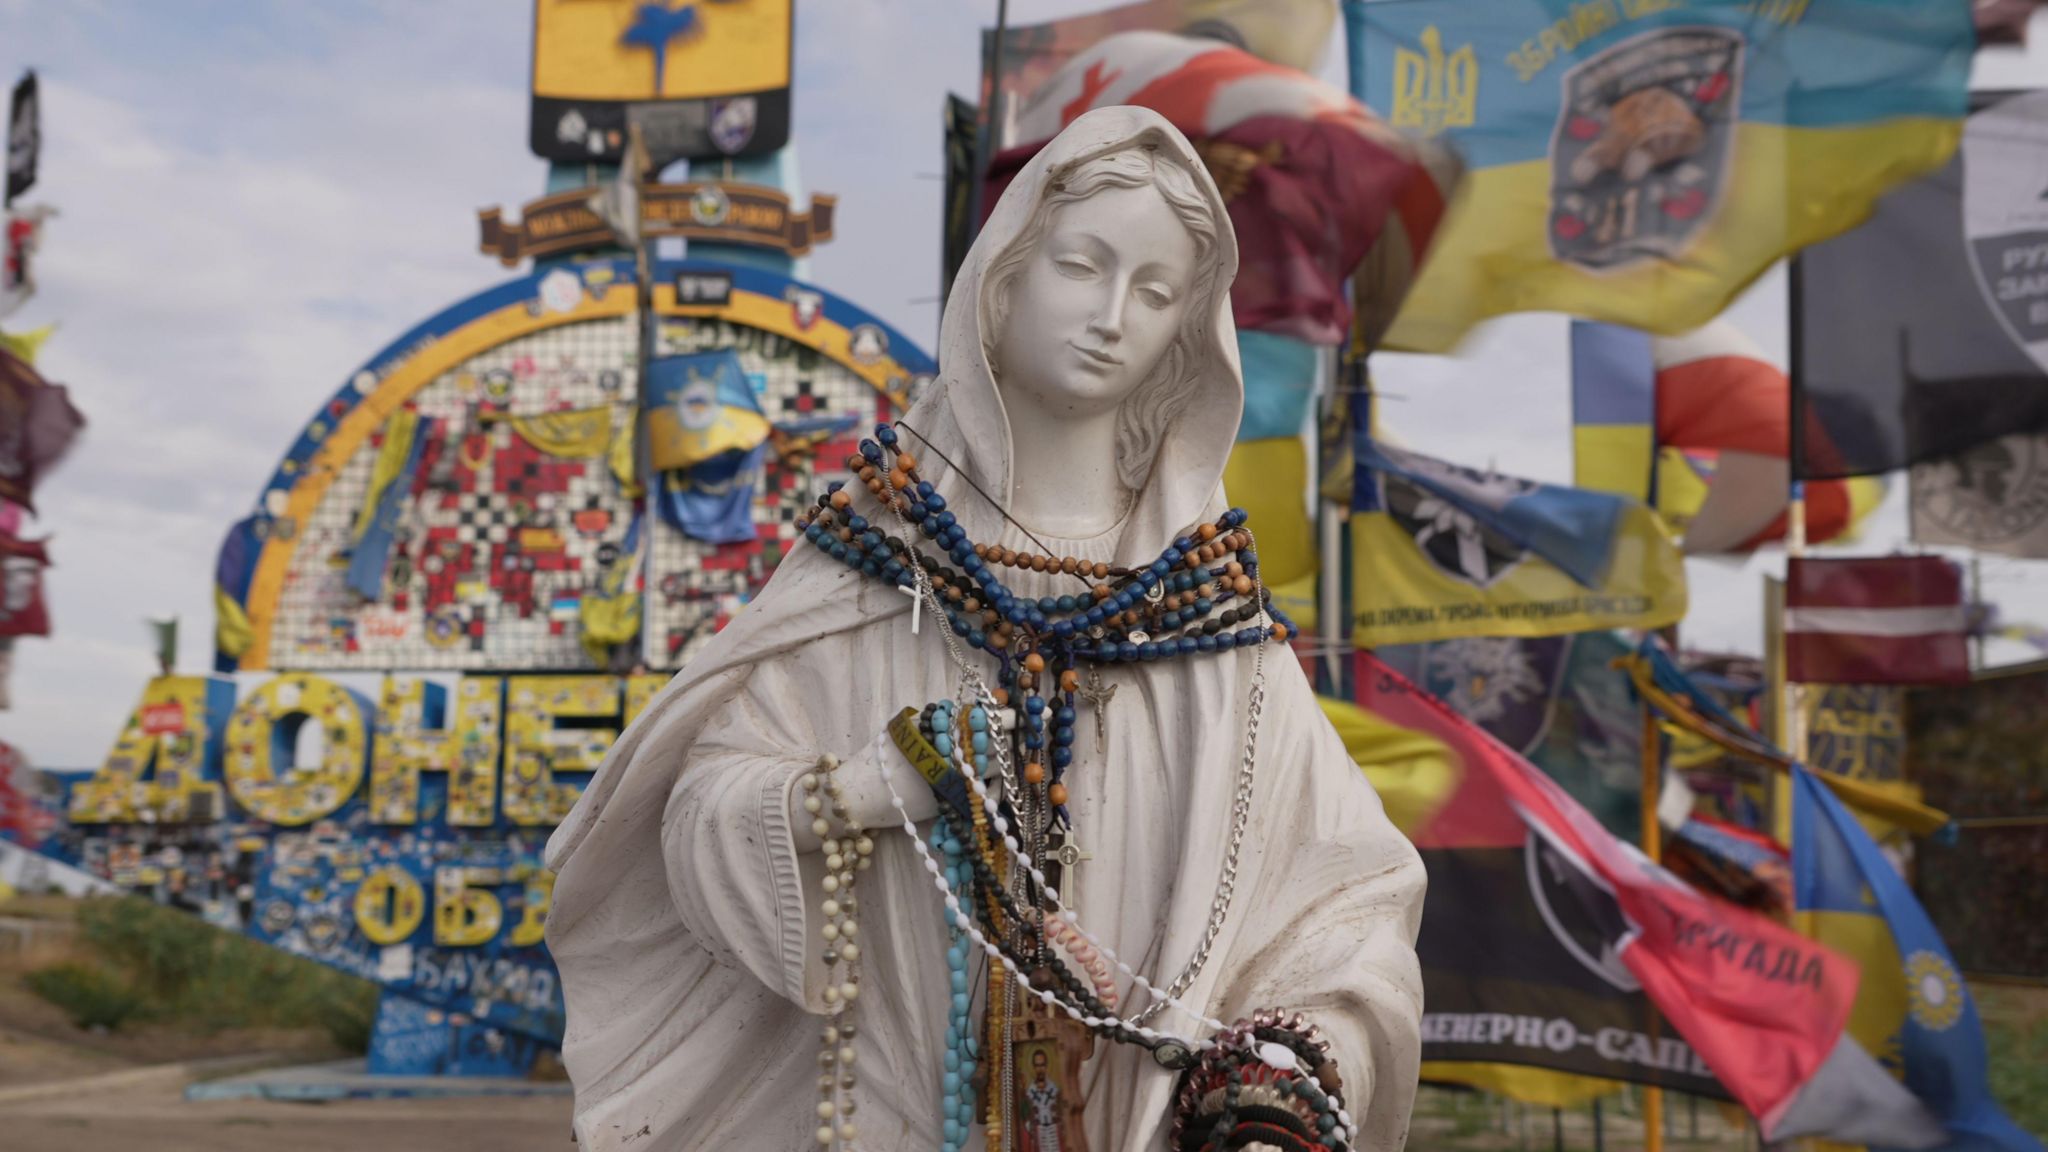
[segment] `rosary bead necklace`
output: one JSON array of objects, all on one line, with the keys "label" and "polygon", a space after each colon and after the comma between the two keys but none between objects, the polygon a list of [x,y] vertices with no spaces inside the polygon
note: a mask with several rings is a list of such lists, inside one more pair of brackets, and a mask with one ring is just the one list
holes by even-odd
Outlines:
[{"label": "rosary bead necklace", "polygon": [[[962,701],[928,704],[906,738],[938,754],[922,768],[935,789],[950,788],[927,837],[919,834],[885,761],[884,783],[906,833],[946,907],[949,1012],[941,1080],[942,1152],[959,1152],[972,1130],[977,1085],[983,1088],[989,1148],[1014,1146],[1018,1072],[1010,1048],[1020,1000],[1034,1002],[1106,1039],[1143,1046],[1166,1068],[1192,1071],[1216,1057],[1216,1044],[1163,1033],[1146,1022],[1170,1006],[1220,1037],[1227,1026],[1181,1001],[1205,965],[1234,895],[1238,856],[1249,822],[1264,677],[1264,646],[1295,631],[1262,586],[1247,515],[1235,508],[1178,536],[1149,563],[1131,568],[975,542],[886,423],[847,462],[850,471],[898,525],[896,536],[860,515],[850,491],[835,483],[797,524],[806,541],[856,571],[909,592],[914,632],[924,605],[942,622],[941,637],[965,681]],[[1205,656],[1240,647],[1256,650],[1246,733],[1224,863],[1203,933],[1187,963],[1165,989],[1152,984],[1085,928],[1058,892],[1083,854],[1073,846],[1066,782],[1082,700],[1095,708],[1098,747],[1106,751],[1106,706],[1116,686],[1102,687],[1103,665]],[[1001,578],[1005,568],[1073,578],[1077,592],[1033,597],[1018,595]],[[977,949],[988,958],[986,1034],[976,1037],[969,963]],[[1133,1016],[1120,1016],[1112,965],[1151,1001]],[[954,642],[987,652],[996,662],[993,689]],[[1048,834],[1061,834],[1060,882],[1048,875]],[[838,1129],[820,1123],[821,1143],[838,1137]],[[915,538],[920,534],[938,551],[929,555]]]}]

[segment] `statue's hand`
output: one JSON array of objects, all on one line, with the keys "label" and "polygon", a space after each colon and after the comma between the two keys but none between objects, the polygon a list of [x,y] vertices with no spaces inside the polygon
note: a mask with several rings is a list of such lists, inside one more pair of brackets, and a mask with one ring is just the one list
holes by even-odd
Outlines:
[{"label": "statue's hand", "polygon": [[[937,804],[932,792],[885,731],[866,747],[842,758],[836,775],[849,816],[863,828],[874,830],[900,827],[906,817],[914,822],[923,822],[937,815]],[[801,853],[818,853],[824,840],[814,827],[819,815],[806,809],[804,792],[792,785],[786,795],[796,850]],[[891,784],[903,807],[901,811],[891,796]]]}]

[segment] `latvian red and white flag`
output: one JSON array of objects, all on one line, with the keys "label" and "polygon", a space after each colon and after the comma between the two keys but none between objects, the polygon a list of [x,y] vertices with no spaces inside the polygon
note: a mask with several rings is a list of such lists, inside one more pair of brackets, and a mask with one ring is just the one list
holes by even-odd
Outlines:
[{"label": "latvian red and white flag", "polygon": [[1963,584],[1958,567],[1935,555],[1846,559],[1791,559],[1787,578],[1785,621],[1788,679],[1808,683],[1949,683],[1969,680]]}]

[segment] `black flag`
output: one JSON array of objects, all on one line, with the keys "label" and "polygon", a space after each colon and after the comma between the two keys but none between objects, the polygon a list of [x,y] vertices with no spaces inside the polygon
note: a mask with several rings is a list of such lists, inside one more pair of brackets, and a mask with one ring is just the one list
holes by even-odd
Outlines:
[{"label": "black flag", "polygon": [[1793,283],[1794,475],[1810,479],[1874,474],[1960,453],[2011,433],[2048,430],[2048,91],[1984,99],[1966,123],[1962,145],[1945,169],[1887,194],[1864,225],[1800,254]]},{"label": "black flag", "polygon": [[948,94],[944,115],[944,200],[942,216],[942,298],[950,293],[952,283],[978,231],[978,221],[974,220],[978,154],[979,106],[956,95]]},{"label": "black flag", "polygon": [[10,105],[5,202],[10,206],[15,198],[30,188],[36,180],[40,148],[40,126],[38,84],[35,74],[31,70],[14,87]]}]

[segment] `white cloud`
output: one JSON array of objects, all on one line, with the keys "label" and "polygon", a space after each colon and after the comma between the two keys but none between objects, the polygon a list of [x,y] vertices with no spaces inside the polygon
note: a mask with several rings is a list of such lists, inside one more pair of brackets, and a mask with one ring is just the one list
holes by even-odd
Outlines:
[{"label": "white cloud", "polygon": [[90,422],[78,448],[42,489],[37,530],[55,535],[51,591],[58,636],[20,642],[12,712],[0,715],[0,733],[47,766],[90,765],[103,754],[151,667],[144,616],[182,616],[184,666],[195,671],[210,662],[212,559],[227,525],[248,509],[285,446],[350,371],[410,326],[505,275],[476,251],[475,208],[534,196],[545,168],[525,152],[526,26],[497,3],[360,5],[352,16],[296,5],[246,8],[237,22],[210,29],[176,27],[180,15],[152,5],[40,6],[10,22],[0,72],[31,63],[42,72],[46,146],[36,200],[57,205],[40,263],[41,295],[14,323],[61,323],[41,366],[68,386]]}]

